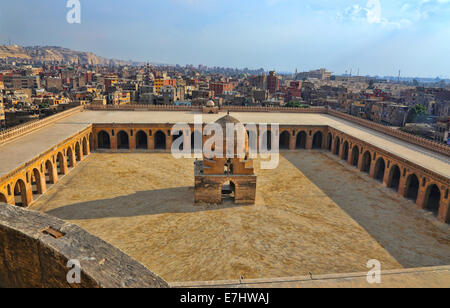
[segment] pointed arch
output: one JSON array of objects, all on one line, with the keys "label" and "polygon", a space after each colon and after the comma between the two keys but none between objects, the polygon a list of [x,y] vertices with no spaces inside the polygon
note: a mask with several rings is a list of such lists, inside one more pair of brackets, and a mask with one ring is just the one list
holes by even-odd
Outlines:
[{"label": "pointed arch", "polygon": [[406,198],[414,201],[415,203],[417,200],[420,183],[418,177],[414,174],[410,174],[407,179],[406,183],[405,196]]},{"label": "pointed arch", "polygon": [[261,142],[266,142],[267,144],[267,150],[270,151],[272,150],[272,134],[270,130],[268,130],[263,133],[262,138],[260,141],[260,149],[261,147]]},{"label": "pointed arch", "polygon": [[120,149],[124,149],[128,150],[130,148],[129,143],[129,138],[128,133],[122,130],[117,133],[117,148]]},{"label": "pointed arch", "polygon": [[94,149],[94,145],[93,134],[91,131],[89,134],[88,140],[89,138],[89,146],[91,153]]},{"label": "pointed arch", "polygon": [[371,168],[372,158],[370,151],[366,151],[363,156],[362,161],[361,171],[367,173],[369,173]]},{"label": "pointed arch", "polygon": [[332,154],[336,155],[339,155],[341,143],[341,141],[339,137],[335,137],[334,145],[335,143],[334,153]]},{"label": "pointed arch", "polygon": [[142,130],[140,130],[136,133],[135,138],[136,149],[147,150],[148,148],[148,139],[147,134]]},{"label": "pointed arch", "polygon": [[344,161],[348,161],[349,151],[349,145],[348,141],[346,141],[343,143],[342,150],[342,158]]},{"label": "pointed arch", "polygon": [[202,153],[203,147],[203,140],[201,132],[199,131],[194,130],[191,134],[191,151],[194,153]]},{"label": "pointed arch", "polygon": [[401,172],[399,167],[397,166],[399,165],[395,165],[393,166],[392,166],[389,172],[388,182],[387,184],[388,188],[392,188],[393,190],[398,191],[400,183],[401,176]]},{"label": "pointed arch", "polygon": [[47,160],[45,164],[45,172],[46,184],[55,184],[55,176],[52,162],[49,160]]},{"label": "pointed arch", "polygon": [[360,154],[359,147],[356,145],[355,145],[352,150],[351,159],[351,165],[356,166],[357,168],[359,161],[359,152]]},{"label": "pointed arch", "polygon": [[158,130],[154,135],[154,146],[156,150],[166,150],[166,134],[160,130]]},{"label": "pointed arch", "polygon": [[327,142],[327,147],[330,152],[332,150],[332,146],[333,138],[331,133],[328,133]]},{"label": "pointed arch", "polygon": [[103,130],[99,132],[97,136],[98,149],[111,149],[111,145],[110,136],[106,131]]},{"label": "pointed arch", "polygon": [[84,156],[87,156],[88,154],[88,145],[86,137],[83,137],[82,144],[82,152]]},{"label": "pointed arch", "polygon": [[177,132],[178,133],[172,135],[172,142],[173,142],[179,138],[183,138],[180,140],[183,140],[183,141],[180,145],[179,150],[182,151],[184,150],[184,136],[184,132],[182,131],[181,131]]},{"label": "pointed arch", "polygon": [[321,149],[322,147],[323,137],[323,133],[320,131],[319,131],[315,133],[313,137],[313,141],[312,148],[315,149]]},{"label": "pointed arch", "polygon": [[301,131],[297,134],[296,143],[296,149],[306,149],[307,137],[307,133],[305,131]]},{"label": "pointed arch", "polygon": [[64,157],[62,153],[60,152],[58,152],[57,157],[57,169],[58,175],[63,175],[67,172],[65,172]]},{"label": "pointed arch", "polygon": [[437,185],[435,184],[430,184],[427,188],[426,192],[425,193],[424,205],[424,209],[431,212],[432,212],[436,217],[439,211],[441,196],[442,196],[441,191]]},{"label": "pointed arch", "polygon": [[81,151],[79,142],[77,141],[75,144],[75,155],[77,163],[79,161],[81,161]]},{"label": "pointed arch", "polygon": [[32,172],[32,176],[31,181],[33,194],[37,195],[42,194],[43,194],[43,188],[41,174],[37,168],[34,168]]},{"label": "pointed arch", "polygon": [[15,205],[21,207],[28,207],[27,194],[27,189],[25,183],[22,179],[18,179],[14,187],[14,193]]},{"label": "pointed arch", "polygon": [[7,200],[6,196],[4,194],[0,193],[0,203],[8,203]]},{"label": "pointed arch", "polygon": [[283,131],[280,136],[279,143],[279,149],[282,150],[289,150],[290,144],[290,133],[287,131]]},{"label": "pointed arch", "polygon": [[67,149],[66,153],[66,157],[67,163],[68,168],[73,168],[75,165],[75,161],[73,152],[72,147],[69,146]]},{"label": "pointed arch", "polygon": [[385,161],[381,156],[376,162],[375,167],[374,178],[379,181],[382,182],[383,182],[385,174],[386,169],[386,165]]}]

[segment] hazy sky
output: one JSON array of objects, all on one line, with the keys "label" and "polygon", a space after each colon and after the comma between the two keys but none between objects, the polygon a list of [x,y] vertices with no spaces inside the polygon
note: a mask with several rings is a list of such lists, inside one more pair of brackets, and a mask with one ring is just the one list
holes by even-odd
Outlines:
[{"label": "hazy sky", "polygon": [[66,0],[1,0],[0,13],[0,43],[7,43],[9,38],[18,45],[55,45],[85,51],[92,51],[102,56],[127,60],[150,61],[165,63],[274,69],[282,71],[306,70],[325,67],[337,73],[353,70],[354,75],[359,68],[361,74],[396,75],[400,69],[403,76],[450,77],[450,0],[233,0],[81,0],[81,24],[69,24],[66,20],[67,11]]}]

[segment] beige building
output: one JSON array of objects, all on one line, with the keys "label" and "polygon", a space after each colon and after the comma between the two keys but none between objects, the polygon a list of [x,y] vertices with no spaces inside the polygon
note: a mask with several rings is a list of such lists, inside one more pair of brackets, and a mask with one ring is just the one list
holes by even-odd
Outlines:
[{"label": "beige building", "polygon": [[297,76],[297,79],[310,79],[329,80],[331,77],[332,73],[328,71],[324,68],[322,68],[322,69],[299,73]]},{"label": "beige building", "polygon": [[4,84],[5,88],[10,89],[37,89],[41,87],[40,77],[38,76],[4,76]]}]

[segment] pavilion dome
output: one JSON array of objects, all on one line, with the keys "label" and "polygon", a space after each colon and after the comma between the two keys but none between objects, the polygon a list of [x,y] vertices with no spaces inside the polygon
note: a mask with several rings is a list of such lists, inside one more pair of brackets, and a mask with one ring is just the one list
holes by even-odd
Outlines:
[{"label": "pavilion dome", "polygon": [[228,123],[231,123],[236,124],[241,122],[237,119],[233,117],[228,114],[228,115],[225,116],[217,120],[216,123],[221,125],[222,127],[226,127],[227,122]]},{"label": "pavilion dome", "polygon": [[[248,137],[246,129],[243,125],[237,127],[235,134],[229,136],[226,134],[227,130],[227,124],[242,124],[239,120],[234,117],[227,114],[227,115],[217,120],[215,123],[219,124],[222,128],[224,136],[224,141],[223,145],[220,149],[225,152],[226,147],[227,139],[232,138],[234,139],[234,151],[233,151],[235,155],[239,153],[248,153]],[[239,135],[244,136],[244,144],[240,145],[239,144],[237,136]]]}]

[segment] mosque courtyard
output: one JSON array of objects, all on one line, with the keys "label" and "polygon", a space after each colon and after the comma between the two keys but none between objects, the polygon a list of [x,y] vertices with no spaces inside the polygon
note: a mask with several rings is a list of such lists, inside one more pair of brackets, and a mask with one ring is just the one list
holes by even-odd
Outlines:
[{"label": "mosque courtyard", "polygon": [[368,259],[376,259],[381,262],[382,270],[446,265],[450,264],[450,226],[438,222],[432,214],[418,209],[413,202],[399,196],[395,192],[327,152],[321,151],[297,151],[281,153],[279,168],[272,170],[260,170],[256,162],[257,186],[256,204],[251,206],[236,205],[229,201],[219,207],[193,206],[194,159],[177,160],[169,154],[147,153],[95,153],[90,155],[30,207],[76,224],[120,249],[140,262],[169,282],[222,280],[244,278],[268,278],[345,273],[366,272]]}]

